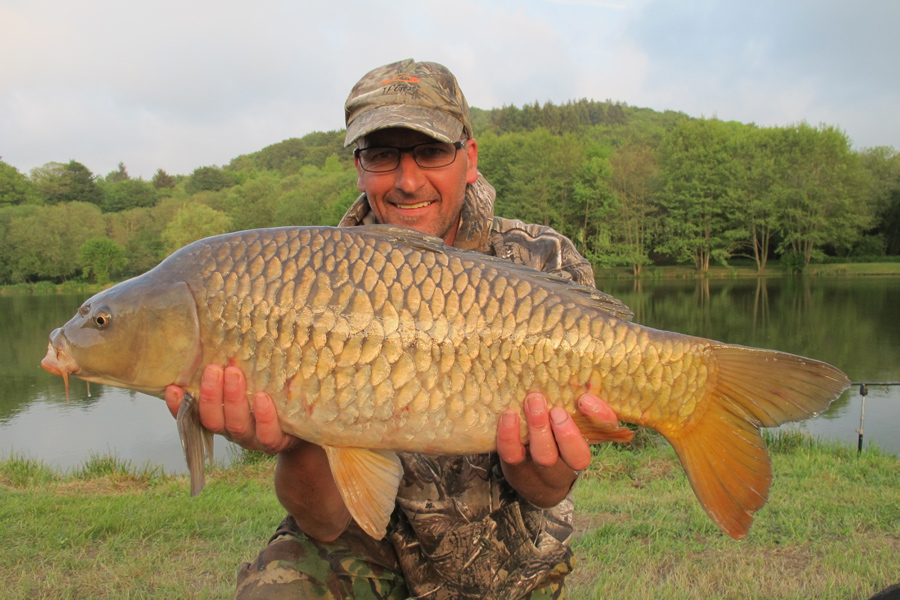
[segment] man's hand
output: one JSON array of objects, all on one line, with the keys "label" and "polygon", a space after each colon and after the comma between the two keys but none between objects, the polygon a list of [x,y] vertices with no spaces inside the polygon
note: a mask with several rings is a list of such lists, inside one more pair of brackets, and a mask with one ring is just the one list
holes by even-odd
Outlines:
[{"label": "man's hand", "polygon": [[[265,392],[254,394],[252,412],[246,396],[246,381],[241,370],[236,367],[223,368],[217,365],[208,365],[203,373],[198,401],[201,422],[206,429],[219,434],[249,450],[259,450],[272,454],[294,447],[300,440],[283,432],[271,397]],[[170,385],[165,390],[166,403],[173,416],[177,415],[185,391],[178,386]]]},{"label": "man's hand", "polygon": [[[587,467],[591,459],[590,447],[569,414],[561,406],[548,409],[547,399],[542,394],[530,394],[525,398],[524,409],[530,444],[526,447],[521,443],[519,416],[517,411],[509,409],[501,417],[497,435],[497,449],[506,480],[524,497],[537,506],[548,507],[554,506],[565,498],[577,476],[577,472]],[[616,424],[618,420],[613,410],[601,400],[595,396],[585,394],[578,399],[579,410],[588,418],[596,422]]]}]

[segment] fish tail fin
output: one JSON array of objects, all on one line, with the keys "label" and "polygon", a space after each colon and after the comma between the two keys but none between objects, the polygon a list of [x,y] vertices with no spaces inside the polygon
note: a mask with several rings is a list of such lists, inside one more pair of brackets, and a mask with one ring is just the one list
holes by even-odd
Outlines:
[{"label": "fish tail fin", "polygon": [[212,469],[213,445],[213,434],[203,427],[200,420],[198,403],[191,394],[186,393],[183,399],[176,418],[180,438],[190,476],[191,497],[196,496],[205,488],[205,461]]},{"label": "fish tail fin", "polygon": [[773,478],[771,462],[759,427],[774,427],[814,416],[824,410],[851,383],[841,371],[825,363],[781,352],[728,345],[717,345],[710,348],[711,363],[717,366],[711,374],[705,397],[700,400],[694,413],[682,428],[661,431],[676,450],[696,495],[710,517],[722,530],[735,539],[743,539],[748,534],[754,515],[766,502]]}]

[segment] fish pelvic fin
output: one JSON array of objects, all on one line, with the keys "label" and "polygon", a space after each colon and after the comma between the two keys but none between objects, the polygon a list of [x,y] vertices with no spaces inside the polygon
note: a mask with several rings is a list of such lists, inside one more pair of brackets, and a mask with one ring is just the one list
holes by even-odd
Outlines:
[{"label": "fish pelvic fin", "polygon": [[347,448],[324,446],[333,476],[346,506],[354,519],[367,534],[376,539],[383,539],[395,505],[397,493],[403,473],[402,463],[394,452],[383,450],[371,450],[356,448]]},{"label": "fish pelvic fin", "polygon": [[200,420],[198,403],[191,394],[186,393],[180,406],[176,419],[180,439],[190,476],[191,497],[196,496],[205,488],[205,461],[212,468],[213,447],[214,443],[212,433],[203,427]]},{"label": "fish pelvic fin", "polygon": [[825,363],[781,352],[728,345],[711,346],[710,356],[717,366],[713,385],[683,428],[659,429],[678,453],[694,491],[708,515],[724,532],[736,539],[745,539],[752,524],[754,515],[766,503],[773,478],[771,461],[759,427],[771,427],[812,417],[822,411],[851,384],[841,371]]},{"label": "fish pelvic fin", "polygon": [[634,436],[634,432],[627,427],[616,424],[601,422],[595,422],[580,412],[575,412],[572,417],[578,428],[589,444],[597,444],[607,442],[615,442],[624,443],[631,442]]}]

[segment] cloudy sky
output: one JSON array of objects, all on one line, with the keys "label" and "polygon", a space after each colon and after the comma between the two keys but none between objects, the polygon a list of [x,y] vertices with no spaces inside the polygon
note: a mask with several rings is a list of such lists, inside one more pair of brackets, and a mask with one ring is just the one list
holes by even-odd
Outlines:
[{"label": "cloudy sky", "polygon": [[900,0],[464,0],[448,1],[292,0],[159,0],[152,2],[97,0],[0,0],[0,158],[24,172],[50,161],[76,160],[103,176],[123,161],[132,175],[148,179],[161,167],[171,174],[187,174],[201,166],[227,164],[232,158],[305,133],[344,128],[342,104],[351,86],[370,68],[405,58],[439,61],[454,71],[471,105],[486,109],[505,105],[587,98],[762,125],[829,124],[846,131],[856,148],[900,145]]}]

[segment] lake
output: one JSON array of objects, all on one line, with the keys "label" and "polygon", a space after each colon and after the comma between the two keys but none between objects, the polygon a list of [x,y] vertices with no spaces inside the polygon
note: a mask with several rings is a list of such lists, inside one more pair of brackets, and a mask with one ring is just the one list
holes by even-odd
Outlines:
[{"label": "lake", "polygon": [[[844,370],[853,382],[900,382],[900,278],[857,278],[776,278],[712,280],[599,281],[599,287],[623,300],[635,313],[635,323],[745,345],[777,349],[826,361]],[[112,454],[137,466],[157,466],[172,474],[186,471],[175,424],[163,401],[143,394],[91,384],[72,378],[67,402],[62,378],[47,373],[38,365],[46,352],[48,333],[71,318],[85,296],[0,296],[0,456],[14,454],[36,458],[63,470],[83,465],[90,456]],[[873,444],[900,456],[900,387],[869,386],[865,409],[865,448]],[[795,427],[856,447],[862,400],[857,385],[843,394],[825,414]],[[217,436],[216,460],[228,462],[231,445]]]}]

